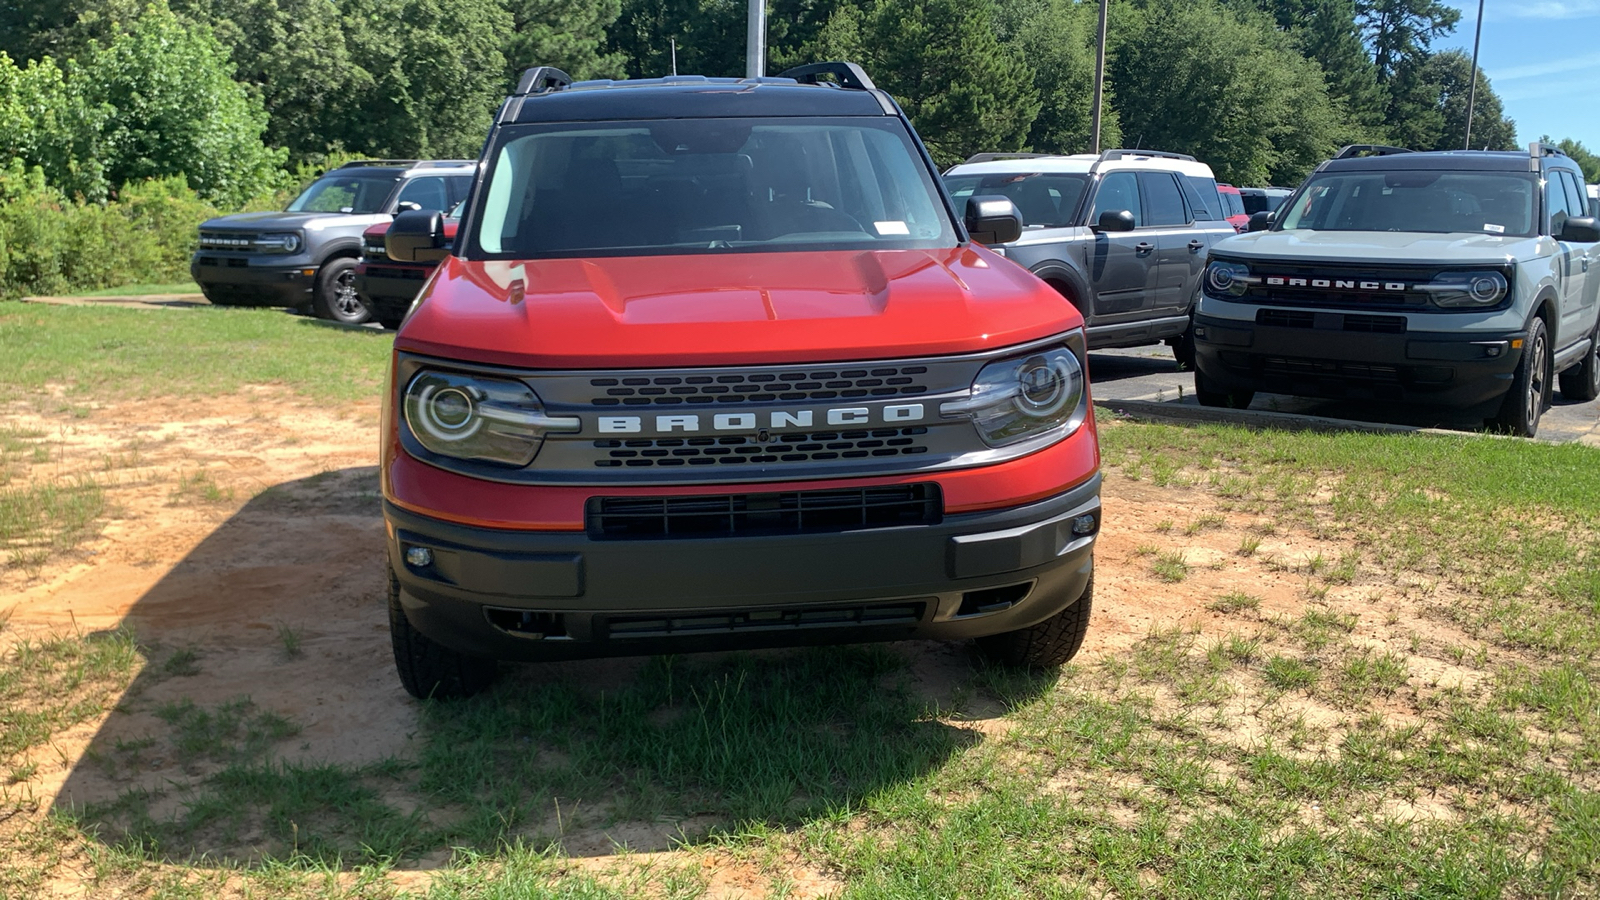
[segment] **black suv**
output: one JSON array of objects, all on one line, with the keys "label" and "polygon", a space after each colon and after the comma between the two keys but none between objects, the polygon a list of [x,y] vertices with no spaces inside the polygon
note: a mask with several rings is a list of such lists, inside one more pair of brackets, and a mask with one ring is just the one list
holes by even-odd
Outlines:
[{"label": "black suv", "polygon": [[353,283],[364,230],[373,224],[389,222],[395,213],[407,210],[443,211],[456,206],[471,188],[476,161],[369,160],[348,163],[324,175],[305,190],[282,212],[241,213],[210,219],[200,225],[199,248],[191,261],[191,274],[209,301],[220,306],[288,306],[329,319],[352,324],[368,321],[372,312],[360,301]]}]

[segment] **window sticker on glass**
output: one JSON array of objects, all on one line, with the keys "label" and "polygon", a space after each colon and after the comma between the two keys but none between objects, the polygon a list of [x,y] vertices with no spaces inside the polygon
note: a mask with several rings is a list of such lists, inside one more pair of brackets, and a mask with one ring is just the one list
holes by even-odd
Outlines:
[{"label": "window sticker on glass", "polygon": [[1503,234],[1506,230],[1505,226],[1497,224],[1486,223],[1482,226],[1485,232],[1496,234]]},{"label": "window sticker on glass", "polygon": [[876,230],[879,235],[910,235],[908,225],[903,221],[895,220],[893,221],[876,221],[873,223]]}]

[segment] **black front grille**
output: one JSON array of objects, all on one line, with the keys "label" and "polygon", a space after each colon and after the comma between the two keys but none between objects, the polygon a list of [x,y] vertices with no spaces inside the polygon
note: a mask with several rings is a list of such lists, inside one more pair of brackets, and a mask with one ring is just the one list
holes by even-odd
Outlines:
[{"label": "black front grille", "polygon": [[805,607],[782,609],[741,610],[722,612],[698,612],[685,615],[651,615],[611,617],[606,623],[607,634],[614,639],[639,638],[817,628],[884,626],[914,626],[920,622],[927,608],[927,601],[901,601],[896,603],[838,607]]},{"label": "black front grille", "polygon": [[1368,333],[1402,334],[1406,332],[1406,319],[1402,316],[1384,316],[1360,314],[1327,313],[1284,309],[1263,309],[1258,311],[1256,319],[1258,324],[1291,328],[1333,330]]},{"label": "black front grille", "polygon": [[386,241],[381,237],[376,239],[366,239],[363,243],[362,253],[366,258],[374,260],[387,260]]},{"label": "black front grille", "polygon": [[[1248,302],[1307,307],[1338,308],[1373,308],[1432,309],[1431,302],[1425,293],[1410,290],[1394,291],[1383,289],[1384,284],[1398,283],[1408,285],[1432,281],[1439,271],[1437,267],[1419,267],[1384,265],[1355,266],[1332,264],[1299,265],[1270,263],[1251,263],[1251,274],[1267,278],[1299,279],[1306,283],[1270,285],[1264,282],[1252,285],[1240,300]],[[1376,285],[1378,289],[1362,288],[1363,284]]]},{"label": "black front grille", "polygon": [[849,530],[938,524],[942,519],[942,494],[937,484],[923,483],[849,489],[674,497],[591,497],[586,510],[586,528],[591,539],[698,538],[839,532]]},{"label": "black front grille", "polygon": [[1262,360],[1262,374],[1270,376],[1299,377],[1303,378],[1332,377],[1360,381],[1398,384],[1401,379],[1401,369],[1394,366],[1376,365],[1332,360],[1290,359],[1265,356]]},{"label": "black front grille", "polygon": [[784,402],[903,396],[926,393],[928,389],[920,377],[928,374],[927,366],[902,366],[819,370],[807,372],[794,372],[675,376],[598,377],[590,380],[590,386],[604,389],[604,394],[589,401],[598,406]]},{"label": "black front grille", "polygon": [[253,252],[256,234],[252,233],[224,232],[209,232],[201,231],[199,237],[199,247],[204,250],[217,250],[239,252]]},{"label": "black front grille", "polygon": [[929,432],[926,426],[904,428],[802,433],[774,435],[764,442],[753,436],[738,436],[656,439],[605,439],[593,441],[595,448],[606,451],[606,456],[593,462],[601,468],[733,465],[787,463],[904,456],[926,453],[929,448],[918,439]]}]

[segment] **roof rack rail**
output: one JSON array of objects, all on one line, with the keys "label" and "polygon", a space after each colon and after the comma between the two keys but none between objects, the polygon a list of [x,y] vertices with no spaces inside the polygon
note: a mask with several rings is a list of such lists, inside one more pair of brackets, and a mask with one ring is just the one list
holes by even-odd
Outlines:
[{"label": "roof rack rail", "polygon": [[525,69],[513,93],[517,96],[524,96],[558,90],[570,86],[573,82],[573,78],[562,70],[549,66],[539,66]]},{"label": "roof rack rail", "polygon": [[872,81],[858,64],[842,61],[831,61],[804,65],[790,68],[778,74],[779,78],[791,78],[803,84],[820,84],[817,75],[830,74],[836,78],[838,85],[845,88],[871,91],[876,89]]},{"label": "roof rack rail", "polygon": [[1536,157],[1553,156],[1568,156],[1568,154],[1557,145],[1544,142],[1536,141],[1529,144],[1529,150],[1530,156]]},{"label": "roof rack rail", "polygon": [[1407,148],[1375,144],[1354,144],[1343,147],[1332,159],[1347,159],[1368,156],[1383,156],[1415,152]]},{"label": "roof rack rail", "polygon": [[412,166],[417,164],[421,161],[414,159],[368,159],[364,160],[353,160],[342,163],[338,168],[380,167],[399,166]]},{"label": "roof rack rail", "polygon": [[1198,160],[1192,155],[1165,151],[1133,149],[1110,149],[1100,153],[1099,162],[1112,161],[1130,157],[1143,156],[1193,162]]},{"label": "roof rack rail", "polygon": [[1052,154],[1025,152],[982,152],[973,155],[964,160],[963,164],[970,164],[1000,160],[1048,158],[1057,155]]}]

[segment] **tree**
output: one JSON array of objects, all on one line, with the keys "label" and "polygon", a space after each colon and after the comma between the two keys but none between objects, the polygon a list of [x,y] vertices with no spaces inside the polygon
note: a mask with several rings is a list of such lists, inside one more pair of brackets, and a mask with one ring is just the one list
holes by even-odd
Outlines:
[{"label": "tree", "polygon": [[[1017,49],[1034,73],[1034,85],[1040,97],[1040,110],[1028,131],[1027,146],[1040,152],[1074,153],[1092,150],[1092,117],[1097,11],[1095,4],[1072,2],[1068,0],[1009,0],[995,6],[995,25],[1002,42]],[[1112,94],[1107,88],[1102,119],[1102,146],[1115,147],[1120,139]]]},{"label": "tree", "polygon": [[331,135],[347,150],[387,157],[477,157],[496,108],[512,88],[503,51],[511,36],[512,16],[495,0],[343,0],[343,17],[350,26],[346,38],[351,60],[370,80],[340,96],[332,106]]},{"label": "tree", "polygon": [[[1578,163],[1584,174],[1585,183],[1592,184],[1600,183],[1600,157],[1591,151],[1581,142],[1571,138],[1564,138],[1556,143],[1557,147]],[[1540,140],[1546,143],[1552,143],[1550,136],[1544,135]]]},{"label": "tree", "polygon": [[1461,12],[1438,0],[1355,0],[1356,13],[1376,65],[1379,82],[1386,84],[1410,64],[1420,64],[1428,54],[1432,41],[1453,31],[1461,16]]},{"label": "tree", "polygon": [[1381,126],[1386,108],[1386,97],[1378,78],[1378,70],[1363,44],[1361,27],[1357,20],[1357,0],[1273,0],[1277,21],[1295,40],[1304,56],[1317,62],[1322,69],[1330,96],[1341,103],[1351,118],[1366,129],[1375,130]]},{"label": "tree", "polygon": [[153,4],[103,47],[92,44],[82,59],[67,62],[62,141],[71,147],[76,160],[97,160],[104,173],[82,166],[74,173],[72,160],[51,159],[45,166],[47,173],[55,169],[57,185],[91,199],[103,198],[109,189],[129,181],[183,174],[196,192],[219,203],[236,205],[271,188],[280,180],[284,153],[267,149],[261,139],[267,120],[266,111],[233,78],[227,54],[208,29],[182,21],[163,4]]},{"label": "tree", "polygon": [[992,0],[880,0],[867,10],[840,5],[811,46],[810,56],[832,59],[855,59],[861,62],[879,87],[889,92],[901,104],[937,162],[947,166],[975,152],[1017,150],[1024,146],[1040,105],[1033,75],[1017,48],[1001,44],[992,24]]},{"label": "tree", "polygon": [[[1447,51],[1405,64],[1393,83],[1391,106],[1394,117],[1389,126],[1391,138],[1401,145],[1420,150],[1456,150],[1464,147],[1469,80],[1471,76],[1471,58],[1459,51]],[[1503,116],[1501,102],[1480,69],[1473,118],[1472,147],[1476,149],[1515,149],[1517,145],[1515,123]]]},{"label": "tree", "polygon": [[620,53],[606,50],[607,30],[618,18],[622,9],[622,0],[508,0],[507,6],[512,18],[510,37],[503,50],[514,76],[527,66],[555,65],[577,78],[622,77],[627,59]]},{"label": "tree", "polygon": [[1243,184],[1294,183],[1352,134],[1326,91],[1321,70],[1298,52],[1290,38],[1256,10],[1224,6],[1215,0],[1147,0],[1116,6],[1115,40],[1108,58],[1108,76],[1116,86],[1124,142],[1138,146],[1190,153],[1213,166],[1220,180]]}]

